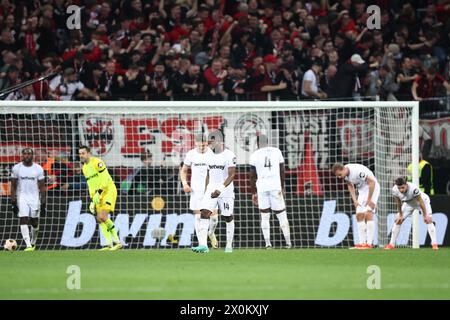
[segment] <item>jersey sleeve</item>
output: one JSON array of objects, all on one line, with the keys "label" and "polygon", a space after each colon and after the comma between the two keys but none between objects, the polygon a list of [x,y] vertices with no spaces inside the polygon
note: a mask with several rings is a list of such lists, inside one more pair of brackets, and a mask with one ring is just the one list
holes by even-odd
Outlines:
[{"label": "jersey sleeve", "polygon": [[368,175],[367,172],[363,171],[365,170],[360,170],[357,174],[357,179],[362,182],[365,182]]},{"label": "jersey sleeve", "polygon": [[41,181],[45,179],[45,175],[44,170],[40,165],[38,169],[38,173],[37,180],[40,181]]},{"label": "jersey sleeve", "polygon": [[185,157],[184,162],[183,160],[183,164],[189,167],[192,165],[191,152],[188,152]]},{"label": "jersey sleeve", "polygon": [[254,167],[256,167],[255,154],[256,153],[252,153],[249,160],[249,164]]},{"label": "jersey sleeve", "polygon": [[391,189],[391,195],[397,198],[398,198],[397,190],[395,186]]},{"label": "jersey sleeve", "polygon": [[281,152],[282,151],[278,149],[278,153],[279,161],[280,164],[285,162],[284,158]]},{"label": "jersey sleeve", "polygon": [[415,186],[412,192],[413,197],[416,198],[420,195],[420,191],[418,187],[416,186]]},{"label": "jersey sleeve", "polygon": [[237,162],[237,158],[235,154],[233,152],[229,152],[229,157],[228,155],[227,163],[228,167],[236,167]]},{"label": "jersey sleeve", "polygon": [[12,168],[11,173],[11,178],[14,179],[18,179],[18,166],[16,165]]},{"label": "jersey sleeve", "polygon": [[103,161],[99,159],[95,159],[94,163],[93,164],[96,171],[100,173],[106,170],[106,165]]}]

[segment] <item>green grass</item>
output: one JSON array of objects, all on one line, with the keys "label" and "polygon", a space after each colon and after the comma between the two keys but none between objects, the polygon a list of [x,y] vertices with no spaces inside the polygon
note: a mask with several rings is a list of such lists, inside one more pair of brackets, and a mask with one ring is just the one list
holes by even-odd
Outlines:
[{"label": "green grass", "polygon": [[[194,254],[189,249],[179,250],[124,250],[116,252],[101,252],[84,250],[72,251],[0,252],[0,299],[392,299],[450,299],[450,249],[442,248],[436,252],[429,249],[398,249],[391,251],[375,250],[365,251],[337,249],[269,250],[236,250],[231,254],[225,254],[222,250],[212,251],[208,254]],[[81,290],[68,290],[65,285],[69,275],[65,272],[70,265],[78,265],[81,270]],[[366,285],[369,275],[366,270],[372,264],[381,268],[381,290],[369,290]]]}]

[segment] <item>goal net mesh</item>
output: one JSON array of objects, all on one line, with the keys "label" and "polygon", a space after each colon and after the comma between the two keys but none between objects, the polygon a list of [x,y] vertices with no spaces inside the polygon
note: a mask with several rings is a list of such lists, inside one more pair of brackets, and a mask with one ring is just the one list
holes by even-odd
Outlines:
[{"label": "goal net mesh", "polygon": [[[246,105],[209,103],[174,106],[154,103],[137,106],[130,101],[121,107],[99,103],[88,106],[81,105],[25,108],[4,106],[0,112],[0,240],[15,239],[23,246],[18,219],[11,211],[10,198],[10,176],[13,165],[21,161],[21,150],[26,146],[34,149],[34,161],[47,168],[48,201],[46,214],[40,217],[40,230],[36,246],[41,249],[97,248],[104,244],[94,217],[88,210],[90,200],[77,153],[80,145],[90,146],[93,155],[104,160],[118,189],[118,197],[115,211],[112,216],[121,239],[128,248],[185,248],[196,244],[193,215],[189,208],[189,195],[183,192],[179,176],[180,165],[188,151],[195,147],[194,138],[197,133],[207,133],[219,129],[223,132],[226,146],[237,155],[234,215],[236,226],[234,244],[236,248],[264,248],[258,208],[251,201],[248,158],[256,148],[256,134],[263,133],[269,137],[269,145],[280,148],[285,159],[286,179],[286,204],[293,246],[299,248],[328,247],[350,247],[357,241],[356,222],[352,201],[344,183],[332,176],[330,169],[334,162],[362,163],[373,170],[381,186],[381,195],[378,202],[376,244],[383,245],[387,243],[396,210],[390,190],[396,177],[407,174],[406,168],[412,159],[411,134],[412,105],[364,104],[364,108],[355,103],[307,104]],[[277,218],[271,215],[271,236],[273,247],[282,247],[284,241]],[[411,245],[411,222],[407,218],[398,241],[400,245]],[[225,221],[220,216],[216,235],[222,248],[225,243]],[[166,232],[162,239],[153,238],[152,230],[163,227]]]}]

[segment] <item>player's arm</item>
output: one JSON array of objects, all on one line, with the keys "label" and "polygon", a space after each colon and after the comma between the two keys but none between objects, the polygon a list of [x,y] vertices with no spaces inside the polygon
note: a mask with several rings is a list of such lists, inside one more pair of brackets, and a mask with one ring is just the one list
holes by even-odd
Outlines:
[{"label": "player's arm", "polygon": [[11,178],[11,208],[14,214],[17,215],[19,210],[17,204],[17,182],[18,182],[17,178],[13,178],[15,177]]},{"label": "player's arm", "polygon": [[233,182],[235,177],[236,172],[236,168],[234,167],[229,167],[228,170],[228,176],[222,186],[220,186],[220,189],[214,191],[211,195],[212,198],[216,198],[223,192],[225,188]]},{"label": "player's arm", "polygon": [[190,167],[183,163],[182,167],[180,171],[180,179],[182,183],[183,189],[183,191],[187,193],[192,191],[187,180],[188,172],[190,168]]},{"label": "player's arm", "polygon": [[99,160],[95,165],[95,168],[98,173],[98,178],[100,182],[100,186],[99,187],[95,192],[93,197],[92,198],[93,202],[96,204],[100,203],[100,198],[103,191],[108,188],[108,187],[111,182],[110,176],[109,175],[107,171],[106,165],[103,161]]},{"label": "player's arm", "polygon": [[280,168],[280,178],[281,186],[283,194],[284,197],[285,195],[285,169],[284,162],[283,162],[279,164]]},{"label": "player's arm", "polygon": [[206,191],[207,187],[209,183],[209,170],[208,168],[206,177],[205,181],[205,185],[204,194]]},{"label": "player's arm", "polygon": [[395,202],[396,202],[397,210],[399,214],[399,219],[397,219],[397,223],[402,221],[403,219],[402,205],[401,201],[398,197],[394,196]]},{"label": "player's arm", "polygon": [[351,182],[347,182],[347,187],[350,193],[353,203],[355,207],[356,209],[358,205],[355,189],[354,186]]},{"label": "player's arm", "polygon": [[45,214],[46,208],[47,190],[45,179],[40,179],[42,180],[38,180],[38,186],[40,194],[40,214]]},{"label": "player's arm", "polygon": [[256,186],[257,174],[256,167],[252,165],[250,169],[250,187],[252,196],[252,200],[255,205],[257,205],[257,190]]},{"label": "player's arm", "polygon": [[366,180],[367,183],[369,187],[369,191],[367,200],[367,204],[370,208],[375,209],[375,205],[372,201],[372,197],[375,189],[375,182],[371,177],[367,177]]}]

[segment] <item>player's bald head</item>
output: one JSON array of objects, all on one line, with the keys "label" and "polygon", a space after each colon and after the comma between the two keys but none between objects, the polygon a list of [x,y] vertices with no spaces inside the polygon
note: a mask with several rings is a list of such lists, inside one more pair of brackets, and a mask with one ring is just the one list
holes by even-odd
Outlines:
[{"label": "player's bald head", "polygon": [[211,148],[215,153],[219,153],[223,150],[224,138],[224,137],[221,131],[219,130],[215,130],[208,135],[208,141]]},{"label": "player's bald head", "polygon": [[263,148],[268,146],[268,137],[264,134],[258,134],[257,137],[257,147],[259,148]]},{"label": "player's bald head", "polygon": [[207,141],[207,136],[205,134],[201,133],[196,135],[195,136],[195,141],[196,143],[207,142],[208,140]]}]

